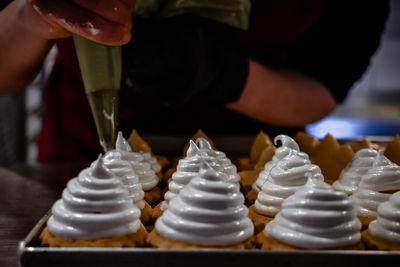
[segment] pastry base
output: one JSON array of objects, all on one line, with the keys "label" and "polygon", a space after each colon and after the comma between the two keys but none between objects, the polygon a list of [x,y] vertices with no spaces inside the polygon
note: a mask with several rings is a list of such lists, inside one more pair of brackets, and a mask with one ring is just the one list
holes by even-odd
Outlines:
[{"label": "pastry base", "polygon": [[361,236],[364,243],[366,247],[366,249],[371,250],[389,250],[391,251],[396,250],[400,250],[400,244],[397,244],[374,236],[367,230],[366,230],[362,232]]},{"label": "pastry base", "polygon": [[358,218],[362,224],[362,228],[361,231],[363,231],[367,229],[370,223],[371,222],[377,218],[368,217],[358,216]]},{"label": "pastry base", "polygon": [[162,197],[162,189],[161,189],[157,186],[152,189],[144,192],[144,200],[152,207],[156,206],[160,201]]},{"label": "pastry base", "polygon": [[154,221],[158,219],[163,213],[163,211],[161,209],[162,202],[160,203],[156,206],[154,207],[152,215],[152,218]]},{"label": "pastry base", "polygon": [[172,175],[176,170],[176,168],[171,168],[169,169],[164,173],[162,181],[164,184],[168,185],[168,181],[172,176]]},{"label": "pastry base", "polygon": [[[270,237],[265,235],[264,232],[260,232],[256,237],[255,240],[256,246],[262,249],[263,250],[277,250],[286,251],[301,250],[305,250],[302,248],[296,247],[282,242]],[[361,250],[366,249],[361,241],[357,243],[357,244],[349,246],[337,247],[333,248],[317,249],[318,250]]]},{"label": "pastry base", "polygon": [[148,236],[147,239],[147,243],[151,246],[155,248],[172,249],[194,249],[205,248],[228,249],[248,249],[252,248],[252,244],[250,240],[247,240],[238,244],[234,245],[222,246],[212,246],[198,245],[185,242],[181,241],[173,240],[165,237],[161,235],[154,229]]},{"label": "pastry base", "polygon": [[152,217],[153,209],[145,200],[145,205],[143,209],[141,209],[141,215],[140,219],[143,224],[145,225],[152,221]]},{"label": "pastry base", "polygon": [[238,171],[244,171],[253,169],[255,164],[250,162],[250,158],[240,158],[236,161],[236,165],[238,169]]},{"label": "pastry base", "polygon": [[256,209],[254,205],[251,205],[248,210],[249,210],[249,212],[248,216],[252,221],[254,225],[254,230],[256,235],[257,234],[262,231],[263,231],[267,223],[269,223],[272,219],[273,221],[273,217],[271,217],[257,213]]},{"label": "pastry base", "polygon": [[42,246],[51,247],[116,247],[121,248],[144,247],[146,238],[147,238],[148,234],[142,224],[138,230],[134,233],[112,237],[97,239],[93,240],[77,239],[73,239],[57,237],[49,231],[47,225],[39,236]]},{"label": "pastry base", "polygon": [[246,195],[252,188],[253,183],[255,182],[257,178],[259,173],[256,171],[252,170],[248,170],[246,171],[242,171],[238,173],[240,177],[240,189],[243,194]]},{"label": "pastry base", "polygon": [[169,163],[168,159],[164,156],[158,155],[154,155],[154,156],[157,160],[157,162],[161,165],[162,169],[163,170],[164,170],[168,167]]},{"label": "pastry base", "polygon": [[258,196],[258,192],[256,190],[252,189],[247,193],[246,198],[246,200],[253,204],[254,204]]}]

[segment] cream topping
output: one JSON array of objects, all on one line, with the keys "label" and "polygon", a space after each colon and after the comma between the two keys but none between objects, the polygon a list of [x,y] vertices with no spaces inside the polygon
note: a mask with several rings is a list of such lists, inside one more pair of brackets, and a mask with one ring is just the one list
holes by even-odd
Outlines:
[{"label": "cream topping", "polygon": [[354,156],[352,160],[341,173],[338,179],[333,183],[333,187],[335,190],[344,192],[350,195],[354,193],[357,189],[360,182],[361,182],[361,178],[372,166],[376,157],[377,157],[378,153],[376,150],[370,149],[360,149]]},{"label": "cream topping", "polygon": [[143,198],[144,198],[144,192],[140,183],[138,175],[134,171],[132,165],[127,161],[116,158],[104,158],[104,164],[106,167],[120,178],[124,186],[129,192],[129,197],[131,197],[136,206],[140,209],[143,209],[145,205]]},{"label": "cream topping", "polygon": [[208,156],[214,157],[219,165],[221,165],[223,168],[224,173],[228,175],[228,181],[237,183],[240,181],[240,177],[238,173],[237,172],[237,168],[226,155],[223,151],[214,150],[209,142],[205,139],[201,137],[196,139],[196,143],[198,146],[201,153],[205,153]]},{"label": "cream topping", "polygon": [[140,182],[144,191],[148,191],[154,188],[158,184],[159,180],[158,176],[157,176],[155,171],[151,168],[151,164],[146,161],[144,157],[146,153],[132,152],[131,148],[128,143],[123,137],[121,132],[119,132],[116,143],[116,149],[110,151],[106,153],[105,158],[109,160],[114,159],[112,158],[128,161],[132,166],[135,172],[139,177]]},{"label": "cream topping", "polygon": [[395,243],[400,244],[400,192],[397,192],[390,196],[389,200],[385,202],[380,205],[377,212],[378,214],[377,220],[372,221],[369,225],[369,230],[372,235],[379,238]]},{"label": "cream topping", "polygon": [[400,190],[400,166],[392,162],[384,156],[383,151],[380,150],[373,164],[372,168],[369,169],[367,173],[363,175],[357,191],[352,195],[357,207],[359,216],[371,218],[376,218],[378,206],[389,199],[390,193],[384,191],[396,191]]},{"label": "cream topping", "polygon": [[160,172],[162,168],[158,161],[157,160],[151,153],[147,152],[140,152],[143,157],[145,161],[149,163],[151,167],[154,171],[156,173]]},{"label": "cream topping", "polygon": [[168,187],[169,190],[164,195],[165,200],[160,208],[165,211],[168,207],[169,201],[176,197],[178,194],[190,181],[193,178],[198,174],[200,170],[200,166],[202,161],[206,161],[213,169],[219,172],[223,172],[224,171],[223,167],[216,162],[215,158],[206,154],[202,153],[195,143],[190,139],[190,144],[186,154],[185,158],[179,160],[176,171],[173,173],[170,181]]},{"label": "cream topping", "polygon": [[55,203],[52,208],[52,214],[47,223],[50,232],[59,237],[77,239],[92,239],[122,235],[136,232],[140,225],[140,210],[134,205],[127,189],[124,188],[121,179],[104,166],[101,156],[90,167],[80,172],[78,177],[71,179],[68,183],[62,194],[62,198]]},{"label": "cream topping", "polygon": [[[136,160],[137,161],[144,160],[144,161],[149,163],[152,169],[157,173],[161,171],[161,166],[158,162],[156,158],[150,153],[146,152],[137,152],[139,153],[134,153],[134,155],[130,158],[138,157],[138,159],[132,159],[132,161]],[[116,142],[116,149],[117,151],[121,151],[132,152],[132,150],[129,144],[123,136],[121,130],[118,134]],[[143,159],[139,157],[140,154],[143,158]]]},{"label": "cream topping", "polygon": [[163,214],[156,222],[155,228],[159,234],[171,239],[201,245],[219,246],[239,244],[252,236],[254,230],[252,222],[247,216],[248,210],[244,203],[244,196],[240,193],[238,184],[229,182],[227,180],[226,174],[213,170],[207,163],[203,162],[200,172],[190,181],[188,185],[181,190],[178,196],[171,200],[169,208]]},{"label": "cream topping", "polygon": [[301,153],[294,150],[291,150],[288,155],[275,164],[263,185],[261,190],[258,195],[255,205],[256,211],[261,214],[269,216],[274,216],[281,208],[282,202],[287,198],[292,195],[302,186],[307,182],[309,173],[313,174],[311,179],[317,179],[323,181],[323,177],[320,168],[309,161],[308,157],[305,153]]},{"label": "cream topping", "polygon": [[[277,147],[279,141],[282,145],[276,149],[273,157],[271,161],[267,162],[264,167],[263,171],[261,171],[258,177],[252,187],[256,192],[260,192],[262,187],[264,183],[267,179],[271,170],[275,165],[292,151],[295,151],[300,152],[300,150],[298,144],[291,137],[284,135],[279,135],[274,138],[274,143]],[[305,153],[302,154],[306,155]]]},{"label": "cream topping", "polygon": [[314,249],[333,248],[353,245],[360,241],[360,235],[361,223],[357,218],[353,203],[344,192],[336,192],[327,184],[317,179],[310,179],[305,186],[299,189],[296,193],[285,200],[282,205],[282,209],[271,222],[267,224],[264,234],[272,237],[284,243],[301,248]]}]

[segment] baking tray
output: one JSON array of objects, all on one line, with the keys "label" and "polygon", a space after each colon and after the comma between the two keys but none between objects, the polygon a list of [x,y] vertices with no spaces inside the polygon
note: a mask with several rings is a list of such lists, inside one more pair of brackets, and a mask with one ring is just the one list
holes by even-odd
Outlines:
[{"label": "baking tray", "polygon": [[[309,250],[287,251],[268,251],[256,249],[246,250],[211,249],[182,250],[146,248],[57,248],[41,247],[38,238],[50,215],[49,211],[33,228],[23,241],[19,242],[18,253],[21,267],[38,266],[64,266],[83,267],[94,266],[98,267],[121,266],[138,267],[142,266],[155,267],[171,266],[176,267],[183,266],[198,267],[227,266],[231,267],[238,266],[244,267],[271,266],[277,267],[284,266],[322,266],[326,267],[363,266],[379,265],[384,266],[400,266],[400,251],[395,252],[387,251],[361,251],[339,250]],[[212,138],[218,149],[225,152],[232,157],[247,156],[254,137],[230,137],[228,138]],[[180,137],[152,138],[151,136],[146,138],[152,146],[155,152],[165,155],[180,155],[183,148],[187,140]],[[376,143],[383,145],[394,137],[387,137],[375,138],[369,137],[368,139]],[[352,140],[341,140],[341,142],[351,142],[356,143],[358,139]]]},{"label": "baking tray", "polygon": [[146,248],[56,248],[40,247],[38,237],[50,216],[50,212],[40,220],[23,241],[20,242],[18,252],[21,266],[25,267],[34,266],[61,266],[86,267],[90,266],[103,267],[115,266],[144,267],[165,267],[169,266],[178,267],[182,266],[187,267],[238,266],[245,267],[272,266],[276,267],[285,266],[332,266],[336,267],[351,266],[370,266],[374,265],[387,266],[400,266],[400,252],[378,251],[361,251],[331,250],[327,251],[311,250],[287,251],[268,251],[255,249],[249,250],[206,249],[188,250],[181,250]]}]

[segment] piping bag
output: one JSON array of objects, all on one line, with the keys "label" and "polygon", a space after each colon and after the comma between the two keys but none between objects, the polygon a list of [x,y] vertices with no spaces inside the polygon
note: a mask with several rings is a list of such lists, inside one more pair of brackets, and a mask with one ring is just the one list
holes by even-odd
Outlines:
[{"label": "piping bag", "polygon": [[85,90],[91,109],[94,119],[100,143],[104,150],[107,151],[114,148],[115,144],[118,121],[119,93],[121,84],[122,68],[122,50],[121,46],[108,46],[91,41],[79,35],[73,34],[73,38],[83,81]]},{"label": "piping bag", "polygon": [[[118,46],[107,46],[89,40],[79,35],[73,34],[74,43],[85,89],[94,119],[101,146],[107,151],[114,148],[118,123],[119,90],[121,85],[122,67],[122,47]],[[245,30],[248,26],[248,21],[251,4],[251,0],[140,0],[136,0],[133,15],[140,17],[170,17],[186,13],[190,13],[213,20]]]}]

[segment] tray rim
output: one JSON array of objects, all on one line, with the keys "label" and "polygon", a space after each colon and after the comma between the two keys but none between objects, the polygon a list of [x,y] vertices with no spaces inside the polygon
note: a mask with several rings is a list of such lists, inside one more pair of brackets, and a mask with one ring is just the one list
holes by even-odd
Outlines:
[{"label": "tray rim", "polygon": [[47,252],[83,252],[91,253],[95,252],[110,253],[116,252],[133,253],[152,253],[157,254],[162,253],[173,254],[178,253],[182,254],[191,253],[210,253],[210,252],[218,254],[232,253],[237,254],[279,254],[283,255],[290,254],[297,255],[295,254],[306,255],[332,255],[330,254],[339,255],[365,255],[384,256],[388,255],[400,257],[400,251],[374,250],[317,250],[309,249],[290,251],[278,251],[255,249],[238,250],[230,249],[214,249],[210,248],[194,249],[170,249],[148,248],[98,248],[82,247],[78,248],[46,247],[41,247],[29,246],[40,233],[45,226],[49,217],[51,216],[51,210],[49,210],[38,222],[27,235],[23,241],[19,241],[18,252],[19,259],[24,253]]}]

